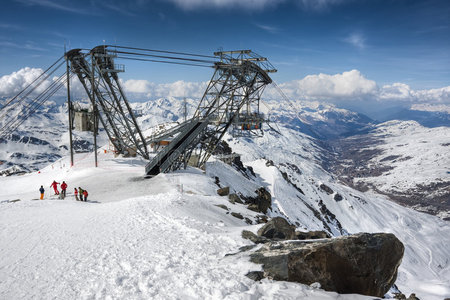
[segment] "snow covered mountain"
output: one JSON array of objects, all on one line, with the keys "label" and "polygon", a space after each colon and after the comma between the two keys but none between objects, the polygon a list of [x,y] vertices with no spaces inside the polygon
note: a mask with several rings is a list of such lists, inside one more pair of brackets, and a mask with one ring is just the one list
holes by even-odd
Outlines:
[{"label": "snow covered mountain", "polygon": [[266,105],[272,120],[283,124],[288,127],[307,134],[317,139],[326,140],[353,135],[358,133],[365,132],[377,123],[368,117],[362,114],[339,108],[331,104],[316,102],[318,101],[293,101],[288,104],[284,101],[269,100]]},{"label": "snow covered mountain", "polygon": [[[67,153],[60,149],[57,166],[38,167],[41,172],[0,178],[0,185],[8,187],[0,191],[0,219],[3,237],[0,248],[5,249],[0,262],[0,294],[2,298],[109,298],[171,298],[242,299],[275,298],[340,299],[367,299],[359,295],[338,295],[300,284],[264,280],[257,284],[244,276],[248,271],[257,270],[260,266],[249,263],[245,256],[225,257],[226,253],[234,253],[249,242],[239,236],[243,229],[257,231],[258,214],[240,204],[230,204],[227,198],[215,195],[218,187],[228,186],[232,192],[245,197],[254,197],[256,188],[265,187],[272,195],[272,208],[268,216],[284,216],[301,230],[324,230],[335,236],[361,232],[392,232],[405,244],[405,253],[396,284],[405,295],[414,292],[422,299],[441,299],[450,296],[450,259],[446,243],[450,236],[450,224],[434,216],[417,212],[392,202],[385,196],[381,176],[377,188],[363,192],[343,184],[339,178],[322,166],[333,163],[335,154],[306,129],[316,130],[318,124],[331,131],[332,122],[347,120],[349,125],[336,125],[340,136],[358,131],[358,125],[371,128],[374,124],[358,114],[328,106],[311,104],[302,111],[299,124],[291,124],[295,113],[277,103],[269,104],[269,113],[280,120],[259,139],[238,138],[228,135],[224,138],[232,151],[240,155],[241,164],[228,165],[213,157],[207,165],[205,174],[192,168],[169,174],[161,174],[149,180],[142,179],[144,161],[138,158],[114,158],[110,152],[99,151],[100,168],[93,168],[93,154],[77,153],[74,167],[69,167]],[[401,163],[421,162],[422,183],[437,166],[445,167],[448,156],[437,147],[436,140],[429,135],[447,135],[448,128],[430,132],[416,123],[393,122],[379,125],[370,135],[380,138],[374,162],[387,162],[395,142],[401,138],[409,141],[401,155],[411,152],[415,159],[400,160],[394,175],[385,174],[391,183],[407,174]],[[138,119],[145,131],[160,123],[183,120],[184,100],[172,98],[133,104],[133,109],[143,112]],[[70,188],[80,186],[89,189],[91,204],[72,201],[34,201],[39,185],[48,186],[53,179],[66,180]],[[36,116],[35,125],[43,124],[37,131],[53,145],[67,145],[68,141],[63,125],[67,119],[62,108],[57,108],[52,117],[44,112]],[[436,164],[430,166],[420,142],[424,138],[437,149]],[[8,162],[14,140],[6,140],[0,151]],[[53,130],[55,138],[47,137],[43,127],[52,128],[59,125],[61,131]],[[192,114],[196,106],[195,101],[187,99],[188,115]],[[36,153],[30,144],[22,153]],[[19,162],[25,166],[34,164],[25,158]],[[47,154],[55,153],[59,147],[49,148]],[[37,130],[28,126],[29,135]],[[9,200],[22,199],[18,203]],[[239,213],[243,218],[233,217]]]},{"label": "snow covered mountain", "polygon": [[330,164],[333,171],[343,182],[362,191],[372,189],[379,193],[387,195],[392,199],[400,203],[428,213],[440,215],[444,219],[450,219],[450,127],[426,128],[414,121],[390,121],[380,124],[367,134],[354,136],[344,139],[333,141],[334,150],[338,153],[334,163]]},{"label": "snow covered mountain", "polygon": [[[69,141],[67,108],[64,104],[62,106],[50,101],[45,103],[38,109],[36,113],[26,120],[16,131],[6,138],[0,138],[0,174],[17,174],[27,172],[36,171],[48,165],[69,154]],[[93,147],[92,140],[92,133],[84,132],[74,131],[73,142],[75,152],[87,152],[92,151]],[[19,106],[8,113],[15,114],[24,108]],[[103,139],[99,142],[105,143],[107,138],[102,135]],[[0,126],[4,126],[4,120],[0,120]]]}]

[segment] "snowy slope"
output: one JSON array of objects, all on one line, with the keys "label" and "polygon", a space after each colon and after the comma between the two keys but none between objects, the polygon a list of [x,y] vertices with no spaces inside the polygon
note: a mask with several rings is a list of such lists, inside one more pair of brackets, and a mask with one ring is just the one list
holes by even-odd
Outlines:
[{"label": "snowy slope", "polygon": [[[9,187],[0,192],[1,199],[19,197],[21,202],[0,202],[1,255],[0,260],[0,299],[166,299],[270,299],[277,298],[294,299],[300,297],[311,299],[372,299],[358,295],[342,296],[300,284],[263,280],[260,284],[244,276],[249,270],[259,270],[260,266],[250,263],[246,255],[224,256],[238,251],[239,247],[250,243],[239,236],[243,229],[256,230],[255,226],[250,226],[215,205],[224,204],[234,211],[250,218],[256,214],[237,204],[231,206],[225,198],[214,196],[216,188],[212,179],[195,170],[191,170],[164,175],[148,180],[141,179],[143,164],[133,159],[114,160],[110,153],[100,155],[100,168],[86,167],[94,158],[77,155],[76,166],[72,168],[53,169],[49,167],[38,173],[0,178],[1,185]],[[48,184],[53,178],[67,181],[70,188],[79,184],[90,191],[89,203],[75,202],[71,193],[64,201],[57,200],[48,192],[44,201],[36,200],[39,183]],[[117,182],[124,182],[117,188]]]},{"label": "snowy slope", "polygon": [[[38,170],[68,154],[69,150],[68,118],[66,106],[57,105],[53,102],[49,101],[44,104],[37,112],[25,121],[18,129],[10,135],[4,138],[0,138],[0,171],[10,168],[14,166],[25,172]],[[74,150],[78,152],[84,152],[93,150],[93,140],[92,133],[74,131],[73,141],[74,145]],[[25,108],[23,106],[18,106],[13,111],[7,112],[12,115]],[[99,140],[100,143],[106,143],[106,136],[101,134]],[[4,119],[0,119],[0,127],[4,126]]]},{"label": "snowy slope", "polygon": [[350,137],[344,140],[336,141],[334,145],[337,151],[341,153],[339,162],[332,167],[341,180],[351,185],[357,186],[362,190],[370,188],[387,195],[403,204],[448,218],[450,214],[450,127],[442,127],[430,128],[424,127],[414,121],[390,121],[378,125],[373,131],[366,135]]},{"label": "snowy slope", "polygon": [[[313,230],[320,229],[326,230],[335,235],[348,233],[367,232],[392,232],[406,245],[405,254],[396,283],[404,293],[416,291],[418,295],[427,295],[424,299],[438,299],[450,294],[450,256],[447,245],[450,235],[450,224],[436,217],[417,212],[391,202],[387,197],[372,192],[362,193],[341,184],[317,165],[318,151],[312,140],[297,134],[295,131],[282,127],[282,136],[270,131],[261,139],[251,140],[231,140],[230,144],[234,151],[242,154],[242,160],[253,168],[261,183],[269,188],[274,205],[273,215],[285,215],[301,229]],[[256,157],[267,157],[274,161],[275,166],[267,166],[266,162]],[[329,194],[319,187],[324,184],[334,192]],[[286,172],[291,183],[287,184],[281,172]],[[340,194],[343,200],[336,200],[336,194]],[[320,212],[320,217],[316,218],[318,212]],[[303,193],[299,192],[298,187]]]}]

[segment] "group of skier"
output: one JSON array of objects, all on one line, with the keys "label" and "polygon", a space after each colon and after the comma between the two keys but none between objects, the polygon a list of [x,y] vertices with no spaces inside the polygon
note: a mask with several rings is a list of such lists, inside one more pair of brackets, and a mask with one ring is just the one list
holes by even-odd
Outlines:
[{"label": "group of skier", "polygon": [[[67,185],[64,180],[61,184],[54,180],[50,186],[54,189],[54,191],[55,195],[59,195],[59,199],[63,199],[66,197],[66,193]],[[83,189],[80,187],[74,188],[74,192],[75,198],[78,201],[83,201],[87,202],[88,194],[87,190]],[[45,190],[42,184],[39,190],[40,194],[40,200],[43,200]],[[61,188],[61,193],[59,192],[58,187],[59,183]]]},{"label": "group of skier", "polygon": [[79,186],[77,191],[77,188],[74,188],[74,192],[75,198],[77,201],[87,201],[88,194],[87,190],[85,190],[80,187]]}]

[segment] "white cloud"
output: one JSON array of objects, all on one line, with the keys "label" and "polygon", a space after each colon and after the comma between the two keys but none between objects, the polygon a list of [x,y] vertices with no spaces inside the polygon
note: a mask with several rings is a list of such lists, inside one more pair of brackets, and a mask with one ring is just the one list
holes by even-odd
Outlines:
[{"label": "white cloud", "polygon": [[132,94],[130,99],[135,98],[141,99],[142,98],[152,99],[156,98],[172,96],[173,97],[179,97],[200,98],[202,97],[207,85],[207,82],[192,82],[178,81],[171,83],[164,83],[158,84],[150,82],[146,80],[137,80],[132,79],[124,81],[123,84],[125,91]]},{"label": "white cloud", "polygon": [[39,6],[47,8],[59,10],[78,14],[88,15],[92,13],[88,8],[80,8],[70,5],[72,4],[68,1],[64,1],[46,0],[15,0],[18,2],[31,6]]},{"label": "white cloud", "polygon": [[393,100],[410,102],[419,103],[423,102],[439,104],[437,103],[446,103],[450,104],[450,86],[435,89],[423,90],[413,90],[409,85],[402,83],[394,83],[390,85],[385,85],[381,88],[378,96],[379,100]]},{"label": "white cloud", "polygon": [[[365,78],[357,69],[339,74],[330,75],[326,74],[309,75],[301,79],[279,84],[284,93],[292,99],[328,101],[335,103],[352,101],[354,102],[361,101],[396,102],[407,103],[450,104],[450,86],[434,89],[414,90],[409,85],[402,83],[395,83],[379,87],[375,81]],[[272,87],[268,87],[263,96],[268,99],[275,99],[280,98],[279,93]]]},{"label": "white cloud", "polygon": [[261,29],[270,33],[275,33],[279,32],[279,28],[274,26],[267,25],[256,23],[255,22],[255,26],[259,27]]},{"label": "white cloud", "polygon": [[[327,101],[336,103],[352,101],[355,103],[359,101],[386,102],[399,102],[411,104],[418,104],[422,103],[450,105],[450,86],[434,89],[414,90],[409,85],[402,83],[394,83],[379,87],[376,82],[367,78],[357,70],[353,70],[331,75],[322,73],[313,75],[309,75],[301,79],[279,84],[284,93],[291,99]],[[145,80],[130,79],[121,82],[130,101],[154,99],[165,97],[184,97],[200,99],[206,89],[208,82],[194,82],[178,81],[170,83],[156,83]],[[14,96],[28,85],[44,71],[42,69],[26,67],[10,74],[0,77],[0,96]],[[71,91],[74,97],[87,98],[86,93],[76,77],[71,80]],[[264,99],[280,99],[280,95],[275,88],[269,86],[264,93]],[[48,80],[35,92],[41,92],[50,84],[52,80]]]},{"label": "white cloud", "polygon": [[366,98],[375,94],[377,90],[377,86],[375,82],[366,78],[357,70],[352,70],[341,74],[330,75],[321,73],[317,75],[309,75],[302,79],[284,83],[279,85],[288,96],[292,98],[296,98],[312,100],[346,99],[357,99]]},{"label": "white cloud", "polygon": [[365,47],[365,37],[360,33],[353,33],[343,40],[355,47],[360,49],[364,49]]},{"label": "white cloud", "polygon": [[319,12],[326,11],[332,6],[338,5],[352,0],[249,0],[245,1],[241,0],[164,0],[170,2],[185,10],[190,10],[210,8],[218,8],[222,9],[227,8],[241,8],[253,11],[263,10],[263,9],[276,6],[284,2],[290,2],[297,3],[303,10]]},{"label": "white cloud", "polygon": [[267,7],[275,6],[284,1],[285,0],[248,0],[244,1],[240,0],[165,0],[173,3],[179,7],[185,10],[191,10],[207,8],[242,8],[250,10],[261,10]]},{"label": "white cloud", "polygon": [[[43,73],[43,70],[39,68],[35,68],[25,67],[9,75],[5,75],[0,78],[0,96],[14,96],[21,91],[31,83],[40,75]],[[35,92],[40,92],[44,90],[50,83],[49,79],[42,84]]]},{"label": "white cloud", "polygon": [[348,0],[298,0],[300,4],[303,8],[307,10],[318,11],[318,12],[327,10],[332,6],[341,4],[345,2],[348,2]]}]

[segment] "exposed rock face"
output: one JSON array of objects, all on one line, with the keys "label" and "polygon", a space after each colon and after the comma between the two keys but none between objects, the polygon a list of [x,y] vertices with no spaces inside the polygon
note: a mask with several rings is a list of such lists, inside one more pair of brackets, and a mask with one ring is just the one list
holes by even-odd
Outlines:
[{"label": "exposed rock face", "polygon": [[221,188],[217,190],[217,194],[221,196],[227,196],[229,194],[230,188],[228,187],[224,187],[222,188]]},{"label": "exposed rock face", "polygon": [[294,241],[266,243],[262,248],[251,255],[251,261],[263,264],[265,276],[278,280],[298,282],[310,285],[318,281],[323,289],[340,293],[354,293],[382,297],[396,281],[397,271],[404,253],[404,245],[392,234],[380,233],[374,234],[362,233],[359,234],[311,242]]},{"label": "exposed rock face", "polygon": [[232,212],[231,211],[231,215],[239,219],[244,219],[244,218],[240,213]]},{"label": "exposed rock face", "polygon": [[328,186],[324,184],[322,184],[320,185],[320,189],[321,189],[326,192],[326,193],[330,195],[334,193],[334,191]]},{"label": "exposed rock face", "polygon": [[295,239],[297,238],[295,232],[295,227],[287,222],[284,218],[280,217],[275,217],[258,230],[258,235],[263,236],[269,239],[279,239],[284,240]]},{"label": "exposed rock face", "polygon": [[324,231],[310,231],[308,232],[295,232],[296,238],[299,240],[320,239],[325,238],[330,238],[331,236],[327,233]]},{"label": "exposed rock face", "polygon": [[243,230],[241,235],[242,235],[243,238],[248,239],[256,244],[269,242],[269,239],[266,238],[262,236],[258,236],[252,232],[247,230]]},{"label": "exposed rock face", "polygon": [[229,194],[228,196],[229,200],[232,204],[239,203],[243,204],[241,203],[243,203],[239,196],[238,195],[233,193],[234,194]]},{"label": "exposed rock face", "polygon": [[265,214],[266,214],[268,209],[270,208],[271,210],[271,196],[269,192],[263,187],[262,187],[257,190],[254,192],[258,195],[255,197],[243,197],[243,200],[244,198],[246,204],[249,204],[248,209],[253,210],[251,211],[261,212]]},{"label": "exposed rock face", "polygon": [[258,200],[257,204],[260,212],[266,214],[268,209],[271,208],[271,195],[265,188],[261,187],[256,192],[258,196],[257,198]]}]

